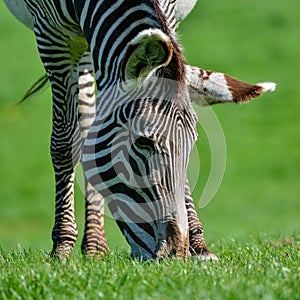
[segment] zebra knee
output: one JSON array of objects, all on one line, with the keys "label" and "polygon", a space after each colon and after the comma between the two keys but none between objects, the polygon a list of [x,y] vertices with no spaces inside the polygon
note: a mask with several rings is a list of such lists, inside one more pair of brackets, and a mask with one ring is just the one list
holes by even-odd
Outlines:
[{"label": "zebra knee", "polygon": [[65,169],[68,170],[75,168],[79,161],[80,161],[81,155],[82,140],[81,135],[79,137],[79,131],[76,138],[70,136],[66,133],[64,138],[60,138],[66,140],[66,141],[54,139],[52,136],[51,141],[50,152],[54,169],[60,172]]}]

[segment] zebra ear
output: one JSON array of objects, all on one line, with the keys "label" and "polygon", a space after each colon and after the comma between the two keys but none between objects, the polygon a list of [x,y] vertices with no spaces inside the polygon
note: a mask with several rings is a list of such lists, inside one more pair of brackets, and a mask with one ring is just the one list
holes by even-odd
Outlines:
[{"label": "zebra ear", "polygon": [[238,103],[250,101],[255,98],[266,92],[276,90],[276,84],[272,82],[266,82],[253,85],[244,82],[225,74],[213,71],[209,71],[196,67],[185,65],[186,76],[191,100],[200,106],[204,106],[222,103]]},{"label": "zebra ear", "polygon": [[160,30],[158,29],[149,29],[141,32],[128,44],[125,55],[122,62],[121,69],[123,80],[127,81],[128,80],[141,78],[142,79],[146,78],[154,71],[159,67],[167,65],[170,61],[172,57],[173,50],[172,43],[169,37]]}]

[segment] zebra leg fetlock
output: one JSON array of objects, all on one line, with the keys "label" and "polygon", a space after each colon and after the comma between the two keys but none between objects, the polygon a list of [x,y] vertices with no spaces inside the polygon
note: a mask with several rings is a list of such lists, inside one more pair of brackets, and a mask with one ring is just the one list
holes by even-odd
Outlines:
[{"label": "zebra leg fetlock", "polygon": [[[192,256],[196,256],[201,260],[218,260],[217,256],[212,252],[209,249],[206,244],[204,237],[204,232],[203,227],[197,216],[196,211],[195,214],[191,213],[191,208],[190,210],[190,214],[188,214],[189,232],[190,248],[190,252]],[[189,202],[189,207],[191,207],[191,205]],[[193,202],[192,205],[193,207]]]},{"label": "zebra leg fetlock", "polygon": [[202,225],[198,217],[193,201],[188,183],[186,179],[185,194],[185,202],[187,211],[188,219],[189,231],[190,251],[191,255],[196,257],[200,260],[218,260],[217,256],[212,252],[208,248],[205,242],[204,235],[204,230]]},{"label": "zebra leg fetlock", "polygon": [[52,232],[53,248],[51,253],[51,257],[62,259],[64,259],[68,258],[75,244],[78,234],[77,227],[75,223],[71,225],[74,228],[70,228],[70,222],[68,222],[68,231],[66,228],[62,230],[55,225]]},{"label": "zebra leg fetlock", "polygon": [[201,260],[217,260],[217,258],[215,254],[209,250],[205,242],[204,236],[204,232],[203,227],[199,220],[197,216],[196,215],[194,216],[190,216],[188,222],[189,220],[189,230],[190,248],[190,252],[192,256],[196,256]]},{"label": "zebra leg fetlock", "polygon": [[104,200],[102,196],[86,181],[86,202],[85,225],[85,230],[83,239],[81,247],[83,254],[87,256],[102,256],[108,252],[108,248],[106,240],[106,236],[104,230]]}]

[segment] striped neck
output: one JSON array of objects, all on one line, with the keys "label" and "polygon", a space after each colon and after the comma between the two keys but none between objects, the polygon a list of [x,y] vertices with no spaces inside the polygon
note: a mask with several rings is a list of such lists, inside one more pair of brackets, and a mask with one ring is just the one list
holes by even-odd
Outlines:
[{"label": "striped neck", "polygon": [[[167,21],[162,13],[161,3],[156,0],[145,0],[131,1],[121,0],[114,2],[106,0],[98,1],[85,1],[85,2],[74,0],[75,7],[80,24],[89,45],[93,57],[97,86],[98,90],[102,90],[122,81],[120,76],[122,63],[124,57],[126,53],[127,46],[140,32],[150,29],[158,29],[171,37],[175,54],[170,63],[169,68],[166,68],[162,74],[166,77],[175,80],[182,80],[182,75],[184,71],[182,61],[181,52],[170,32]],[[175,74],[173,74],[175,70],[180,70]]]}]

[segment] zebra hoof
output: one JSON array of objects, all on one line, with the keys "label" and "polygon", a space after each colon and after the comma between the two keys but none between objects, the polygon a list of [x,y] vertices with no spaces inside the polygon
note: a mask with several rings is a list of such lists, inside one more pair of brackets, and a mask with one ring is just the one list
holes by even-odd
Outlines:
[{"label": "zebra hoof", "polygon": [[73,248],[74,247],[68,244],[61,244],[61,245],[54,247],[53,248],[50,255],[51,258],[57,259],[64,262],[65,261],[68,259],[72,251]]},{"label": "zebra hoof", "polygon": [[200,262],[207,261],[217,262],[219,260],[217,256],[213,253],[211,252],[209,253],[202,254],[194,256],[193,255],[193,259],[195,259],[195,260]]},{"label": "zebra hoof", "polygon": [[190,247],[190,251],[193,258],[198,261],[217,261],[219,260],[217,256],[212,252],[210,251],[206,245],[207,244],[202,244],[200,245],[202,246],[193,248],[194,247]]},{"label": "zebra hoof", "polygon": [[85,258],[89,259],[90,258],[101,258],[105,257],[108,253],[108,250],[100,249],[93,250],[95,249],[91,250],[82,250],[82,254],[83,254]]}]

